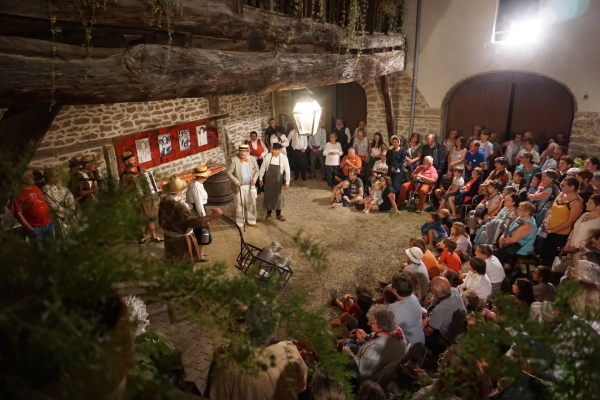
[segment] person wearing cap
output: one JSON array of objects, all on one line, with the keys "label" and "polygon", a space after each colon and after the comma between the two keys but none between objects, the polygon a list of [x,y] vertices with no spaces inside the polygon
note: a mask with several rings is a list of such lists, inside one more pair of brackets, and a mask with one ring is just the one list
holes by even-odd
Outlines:
[{"label": "person wearing cap", "polygon": [[79,161],[81,168],[78,172],[78,177],[74,192],[73,194],[78,201],[80,205],[98,202],[98,196],[99,186],[97,177],[95,173],[97,166],[93,155],[86,155],[81,157]]},{"label": "person wearing cap", "polygon": [[401,141],[399,137],[393,134],[390,139],[391,146],[386,155],[386,161],[388,168],[388,175],[391,179],[394,190],[398,193],[402,184],[404,165],[406,158],[406,151],[401,146]]},{"label": "person wearing cap", "polygon": [[421,291],[421,300],[425,299],[428,293],[429,289],[429,281],[430,283],[429,275],[427,269],[425,265],[422,261],[423,257],[423,252],[420,248],[416,247],[411,247],[407,249],[406,248],[405,252],[410,262],[406,266],[402,271],[407,271],[412,272],[416,274],[418,278]]},{"label": "person wearing cap", "polygon": [[[238,155],[234,156],[230,161],[227,170],[227,175],[231,182],[234,195],[234,202],[236,210],[236,224],[241,227],[246,224],[255,228],[257,219],[256,210],[256,196],[251,193],[254,186],[258,180],[259,170],[256,160],[249,156],[249,146],[245,144],[241,144],[238,148]],[[271,138],[277,138],[279,133]]]},{"label": "person wearing cap", "polygon": [[164,247],[165,251],[165,258],[171,260],[180,260],[194,262],[202,260],[204,258],[198,245],[193,229],[196,228],[205,228],[209,222],[223,214],[220,208],[214,208],[210,216],[202,217],[194,214],[189,208],[185,201],[181,197],[182,193],[186,190],[188,186],[187,182],[183,180],[176,175],[172,175],[162,187],[162,191],[167,194],[162,199],[159,205],[158,212],[158,218],[159,224],[163,230],[165,235]]},{"label": "person wearing cap", "polygon": [[41,249],[46,236],[55,236],[55,230],[48,205],[41,189],[35,185],[32,169],[27,169],[23,175],[18,188],[17,193],[12,200],[11,210],[16,219],[24,228],[31,243],[36,243]]},{"label": "person wearing cap", "polygon": [[[192,210],[199,216],[206,217],[206,212],[205,205],[208,201],[208,195],[203,185],[203,184],[211,174],[211,172],[206,165],[200,165],[195,167],[192,173],[196,178],[190,181],[186,192],[186,201]],[[198,260],[202,262],[208,261],[206,253],[203,253],[203,245],[199,245],[199,250],[202,257]],[[201,234],[201,229],[197,228],[194,228],[194,235],[198,238]]]},{"label": "person wearing cap", "polygon": [[272,152],[265,157],[259,172],[259,184],[264,190],[264,205],[267,210],[266,220],[272,217],[272,210],[276,210],[276,218],[282,222],[287,219],[281,214],[282,202],[282,188],[289,189],[290,177],[290,169],[289,162],[286,156],[281,154],[282,146],[280,143],[273,143]]},{"label": "person wearing cap", "polygon": [[60,171],[56,168],[46,168],[43,174],[45,179],[45,183],[42,189],[47,203],[51,211],[56,233],[60,238],[65,238],[70,231],[76,228],[76,202],[72,193],[65,187],[60,184]]},{"label": "person wearing cap", "polygon": [[[143,217],[146,219],[146,224],[141,227],[141,237],[138,242],[141,246],[147,243],[146,229],[150,230],[151,234],[152,240],[156,242],[164,242],[161,238],[156,235],[155,222],[157,212],[153,197],[150,194],[139,198],[139,207]],[[132,191],[137,194],[138,193],[136,180],[138,176],[145,173],[147,171],[142,167],[137,165],[135,156],[131,151],[126,151],[121,155],[121,159],[125,165],[125,169],[120,176],[120,181],[119,186],[127,191]]]},{"label": "person wearing cap", "polygon": [[282,146],[281,152],[285,155],[287,156],[287,148],[290,144],[289,140],[288,139],[284,133],[278,130],[272,135],[271,136],[270,142],[271,148],[274,143],[280,143]]}]

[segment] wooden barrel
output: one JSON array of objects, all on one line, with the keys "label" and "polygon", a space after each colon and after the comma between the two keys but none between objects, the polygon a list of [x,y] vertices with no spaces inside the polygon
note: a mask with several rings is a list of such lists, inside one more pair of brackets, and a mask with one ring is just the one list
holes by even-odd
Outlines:
[{"label": "wooden barrel", "polygon": [[210,176],[203,184],[205,189],[208,194],[208,204],[224,204],[232,202],[235,197],[231,188],[231,181],[227,176],[226,171],[222,171]]}]

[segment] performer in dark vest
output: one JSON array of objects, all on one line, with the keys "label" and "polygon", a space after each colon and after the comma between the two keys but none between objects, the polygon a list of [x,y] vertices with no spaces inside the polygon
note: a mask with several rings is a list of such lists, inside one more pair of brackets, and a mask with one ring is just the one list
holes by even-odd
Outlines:
[{"label": "performer in dark vest", "polygon": [[[259,168],[260,168],[263,162],[263,158],[268,154],[268,147],[259,139],[256,131],[252,131],[250,134],[250,139],[246,143],[249,147],[251,156],[255,157]],[[258,182],[256,182],[257,194],[261,193],[262,189]]]},{"label": "performer in dark vest", "polygon": [[349,147],[351,147],[352,133],[351,135],[350,129],[345,126],[344,119],[338,118],[334,127],[333,132],[337,135],[338,141],[342,147],[343,154],[346,155]]},{"label": "performer in dark vest", "polygon": [[276,218],[282,222],[287,219],[281,213],[283,199],[282,190],[285,184],[286,191],[289,187],[290,177],[290,171],[289,162],[286,155],[281,153],[282,145],[279,143],[273,143],[272,153],[266,155],[263,163],[260,169],[259,176],[259,184],[264,187],[264,205],[267,210],[266,220],[272,217],[272,209],[276,210]]},{"label": "performer in dark vest", "polygon": [[270,118],[268,123],[269,125],[265,130],[265,135],[264,139],[265,143],[267,146],[268,150],[271,150],[271,142],[272,144],[271,137],[273,135],[277,133],[275,132],[280,132],[281,134],[285,134],[285,130],[283,127],[276,125],[276,121],[275,118]]}]

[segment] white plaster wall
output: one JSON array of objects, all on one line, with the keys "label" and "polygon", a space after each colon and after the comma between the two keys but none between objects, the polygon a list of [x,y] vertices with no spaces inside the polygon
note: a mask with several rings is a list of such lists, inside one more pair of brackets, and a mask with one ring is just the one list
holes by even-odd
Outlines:
[{"label": "white plaster wall", "polygon": [[[440,107],[444,96],[453,85],[471,76],[489,71],[512,70],[532,72],[547,76],[564,84],[574,94],[579,112],[600,112],[600,0],[542,0],[540,12],[557,10],[556,6],[575,6],[586,10],[580,16],[562,21],[552,21],[545,19],[542,23],[541,34],[537,42],[521,44],[491,43],[497,4],[498,0],[422,0],[422,13],[418,87],[428,104],[434,107]],[[406,0],[406,28],[408,48],[406,74],[412,77],[416,10],[417,0]],[[558,11],[564,17],[566,12]]]}]

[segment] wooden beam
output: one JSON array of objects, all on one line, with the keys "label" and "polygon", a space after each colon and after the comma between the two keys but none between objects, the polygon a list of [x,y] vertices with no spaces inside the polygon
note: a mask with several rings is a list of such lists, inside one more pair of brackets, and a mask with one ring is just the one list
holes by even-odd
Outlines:
[{"label": "wooden beam", "polygon": [[[252,53],[230,52],[190,48],[170,48],[160,45],[137,45],[128,49],[94,49],[89,64],[82,55],[81,46],[57,45],[57,60],[54,67],[62,72],[55,82],[55,98],[62,104],[91,104],[161,100],[191,97],[205,97],[211,94],[222,95],[254,92],[288,90],[367,80],[379,76],[401,71],[404,65],[404,51],[399,51],[360,56],[328,54],[296,54],[284,53],[276,60],[271,53]],[[0,73],[4,81],[0,88],[0,107],[29,105],[48,101],[52,87],[50,50],[46,41],[8,37],[0,37]],[[86,67],[91,67],[91,73],[86,76]]]},{"label": "wooden beam", "polygon": [[30,161],[34,153],[62,106],[56,104],[50,109],[49,104],[41,104],[24,109],[14,110],[8,109],[0,122],[0,142],[2,146],[0,152],[0,204],[5,204],[12,194],[15,187]]},{"label": "wooden beam", "polygon": [[394,115],[393,106],[391,98],[391,94],[387,75],[383,75],[379,77],[380,81],[381,89],[384,101],[386,116],[386,124],[388,132],[388,138],[390,138],[395,134]]},{"label": "wooden beam", "polygon": [[[289,44],[312,44],[331,47],[337,49],[339,45],[338,40],[344,33],[342,28],[332,24],[323,24],[307,19],[300,19],[292,26],[294,18],[289,16],[243,5],[243,13],[235,12],[233,0],[182,0],[182,13],[178,10],[172,18],[171,28],[177,34],[190,34],[209,37],[239,40],[262,40],[281,43],[290,34]],[[162,26],[149,26],[148,22],[154,19],[150,9],[141,0],[120,0],[116,2],[107,0],[106,9],[98,9],[95,15],[95,27],[105,29],[113,28],[141,30],[167,31],[167,25],[163,18]],[[0,2],[0,13],[7,16],[35,18],[49,25],[48,0],[29,0],[27,1],[10,1]],[[69,0],[52,0],[58,27],[65,22],[81,24],[80,3]],[[404,46],[404,39],[399,35],[366,35],[365,40],[358,40],[347,47],[354,48],[367,48],[380,47],[383,39],[387,43],[386,47]],[[0,35],[7,35],[0,24]],[[92,32],[92,47],[95,35]]]}]

